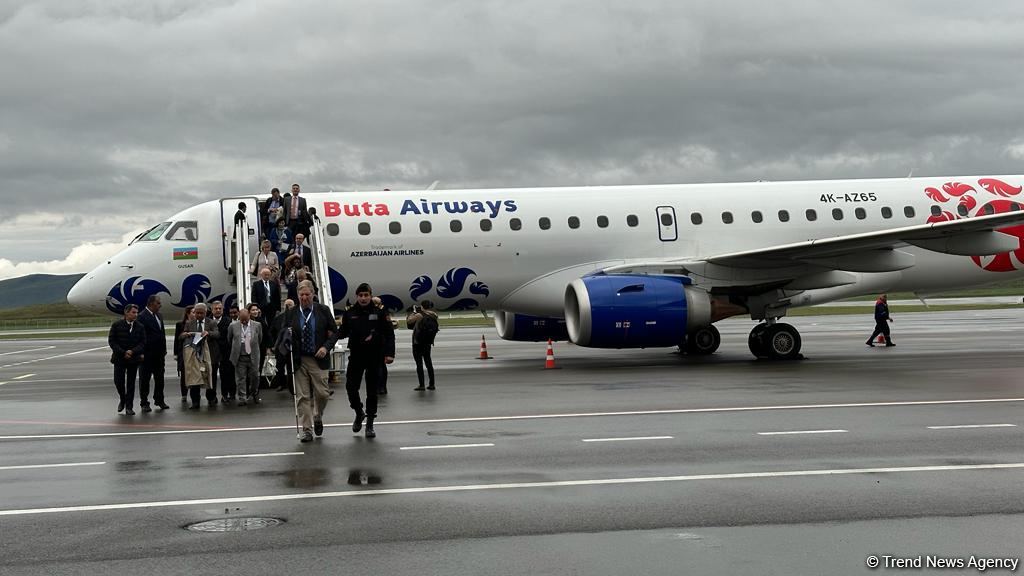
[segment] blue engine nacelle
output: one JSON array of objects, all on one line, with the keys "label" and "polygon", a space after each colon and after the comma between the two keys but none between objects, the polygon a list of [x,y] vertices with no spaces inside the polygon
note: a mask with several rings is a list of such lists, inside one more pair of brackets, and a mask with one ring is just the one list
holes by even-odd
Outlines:
[{"label": "blue engine nacelle", "polygon": [[685,277],[600,274],[581,278],[570,283],[565,292],[565,316],[570,340],[580,346],[600,348],[633,348],[678,346],[688,331],[711,323],[711,299],[706,291],[689,285],[691,281]]},{"label": "blue engine nacelle", "polygon": [[503,311],[498,311],[495,316],[495,325],[499,335],[503,340],[518,341],[529,341],[533,342],[550,340],[559,341],[568,341],[569,338],[565,320],[560,318],[538,317]]}]

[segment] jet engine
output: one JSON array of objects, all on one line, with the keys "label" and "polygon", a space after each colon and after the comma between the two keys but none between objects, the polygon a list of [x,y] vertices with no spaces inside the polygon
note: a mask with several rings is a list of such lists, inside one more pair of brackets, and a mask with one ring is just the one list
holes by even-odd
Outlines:
[{"label": "jet engine", "polygon": [[569,339],[565,320],[560,318],[540,317],[502,311],[498,311],[495,315],[495,324],[499,335],[503,340],[520,341],[545,341],[549,339],[556,341],[565,341]]},{"label": "jet engine", "polygon": [[681,345],[688,331],[710,325],[712,317],[712,305],[710,295],[704,290],[691,286],[689,277],[600,274],[579,278],[570,283],[565,292],[565,318],[570,340],[580,346],[600,348],[628,348],[665,347]]}]

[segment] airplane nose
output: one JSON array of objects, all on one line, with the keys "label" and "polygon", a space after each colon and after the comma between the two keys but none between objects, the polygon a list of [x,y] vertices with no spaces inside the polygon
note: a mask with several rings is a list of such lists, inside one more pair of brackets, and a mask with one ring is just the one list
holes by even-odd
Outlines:
[{"label": "airplane nose", "polygon": [[80,279],[69,291],[67,295],[67,301],[73,306],[81,310],[89,312],[104,312],[105,308],[104,304],[105,300],[105,296],[96,292],[92,274],[87,274]]}]

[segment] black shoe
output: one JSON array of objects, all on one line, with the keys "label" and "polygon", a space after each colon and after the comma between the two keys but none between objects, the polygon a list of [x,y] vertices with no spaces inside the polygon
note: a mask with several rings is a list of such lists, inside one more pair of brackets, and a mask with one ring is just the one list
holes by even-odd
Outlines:
[{"label": "black shoe", "polygon": [[145,405],[141,407],[141,412],[145,413],[149,413],[152,412],[152,408],[148,405]]},{"label": "black shoe", "polygon": [[117,411],[119,413],[123,411],[125,408],[125,402],[123,401],[118,402]]},{"label": "black shoe", "polygon": [[388,393],[387,389],[385,387],[384,389],[381,389],[378,391],[378,395],[387,395]]},{"label": "black shoe", "polygon": [[200,405],[198,404],[192,404],[189,408],[189,410],[198,410],[200,409]]},{"label": "black shoe", "polygon": [[134,410],[132,408],[128,408],[125,410],[125,414],[129,416],[134,416],[135,414]]},{"label": "black shoe", "polygon": [[156,404],[158,408],[162,410],[166,410],[170,407],[166,404],[162,402]]},{"label": "black shoe", "polygon": [[368,438],[375,438],[376,436],[373,424],[374,418],[367,418],[366,424],[365,437]]},{"label": "black shoe", "polygon": [[873,343],[869,341],[870,342],[866,342],[866,345],[870,347],[874,347],[874,345]]},{"label": "black shoe", "polygon": [[261,404],[262,404],[262,400],[258,397],[254,397],[253,399],[253,403],[258,405]]},{"label": "black shoe", "polygon": [[245,399],[240,399],[237,401],[237,405],[240,406],[246,406],[247,403]]},{"label": "black shoe", "polygon": [[316,419],[313,424],[314,426],[313,430],[315,435],[319,437],[323,435],[323,423],[321,419]]},{"label": "black shoe", "polygon": [[212,406],[218,404],[218,401],[216,397],[213,398],[208,400],[208,404]]},{"label": "black shoe", "polygon": [[426,389],[423,385],[416,387],[412,390],[419,391],[423,391]]},{"label": "black shoe", "polygon": [[300,437],[300,442],[305,443],[311,442],[313,440],[313,436],[309,429],[304,429]]},{"label": "black shoe", "polygon": [[886,347],[891,347],[895,346],[895,344],[890,342],[885,344]]},{"label": "black shoe", "polygon": [[436,389],[434,385],[429,385],[427,388],[427,390],[434,390]]},{"label": "black shoe", "polygon": [[362,428],[363,420],[365,416],[363,413],[356,413],[352,426],[352,432],[359,432]]},{"label": "black shoe", "polygon": [[188,396],[182,396],[181,399],[181,403],[184,404],[188,403]]}]

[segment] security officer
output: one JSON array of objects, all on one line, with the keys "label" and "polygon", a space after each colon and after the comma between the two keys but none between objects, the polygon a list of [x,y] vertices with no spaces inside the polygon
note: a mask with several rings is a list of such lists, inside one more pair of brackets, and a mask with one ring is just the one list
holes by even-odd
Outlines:
[{"label": "security officer", "polygon": [[[348,337],[351,354],[346,371],[346,387],[351,407],[355,413],[352,429],[357,433],[362,427],[364,417],[366,421],[366,438],[375,438],[373,423],[377,415],[377,398],[379,387],[379,379],[385,365],[393,362],[395,354],[395,343],[394,328],[387,311],[372,304],[372,288],[366,283],[361,283],[356,290],[356,303],[344,311],[340,328],[340,338]],[[366,401],[365,412],[360,396],[360,387],[364,371],[366,375]]]}]

